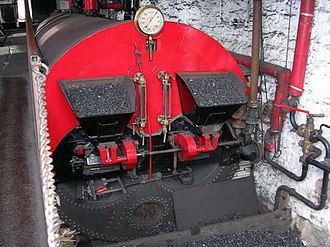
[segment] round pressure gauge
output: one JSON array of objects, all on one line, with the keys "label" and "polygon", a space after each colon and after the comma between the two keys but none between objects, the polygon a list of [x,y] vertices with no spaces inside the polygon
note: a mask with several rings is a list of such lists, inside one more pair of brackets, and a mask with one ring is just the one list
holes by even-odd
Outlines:
[{"label": "round pressure gauge", "polygon": [[139,9],[134,19],[135,25],[137,29],[141,34],[149,36],[152,36],[157,34],[160,33],[164,26],[164,17],[160,9],[153,5],[148,5]]}]

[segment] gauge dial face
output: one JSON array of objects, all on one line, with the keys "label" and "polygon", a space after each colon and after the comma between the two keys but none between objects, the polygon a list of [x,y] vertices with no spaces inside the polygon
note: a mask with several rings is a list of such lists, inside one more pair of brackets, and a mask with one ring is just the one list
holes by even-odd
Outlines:
[{"label": "gauge dial face", "polygon": [[151,5],[147,5],[149,6],[142,7],[137,13],[135,17],[135,23],[137,30],[141,33],[145,35],[152,36],[158,34],[163,29],[164,25],[164,17],[162,13],[159,8],[156,7]]}]

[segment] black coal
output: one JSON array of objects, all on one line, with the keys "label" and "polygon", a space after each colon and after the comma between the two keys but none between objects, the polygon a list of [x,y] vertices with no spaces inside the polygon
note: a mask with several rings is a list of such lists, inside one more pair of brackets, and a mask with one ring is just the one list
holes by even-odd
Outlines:
[{"label": "black coal", "polygon": [[298,247],[305,247],[299,238],[297,231],[293,230],[289,230],[288,232],[281,234],[275,234],[270,232],[250,231],[229,235],[215,236],[203,239],[200,241],[187,243],[183,243],[167,245],[163,245],[162,247],[192,247],[190,246],[199,247],[211,247],[209,246],[218,247],[240,247],[238,246],[247,247],[287,247],[291,246]]},{"label": "black coal", "polygon": [[[263,232],[255,230],[256,231],[245,231],[245,232],[228,235],[214,236],[202,239],[202,240],[194,242],[190,242],[171,244],[155,246],[156,247],[218,247],[304,247],[304,245],[301,241],[299,237],[299,233],[295,230],[289,230],[288,232],[281,234],[276,234],[269,232]],[[143,245],[139,245],[136,247],[143,247]],[[125,247],[129,247],[128,245]]]},{"label": "black coal", "polygon": [[198,226],[204,226],[212,224],[217,224],[217,223],[229,221],[234,220],[240,219],[245,217],[247,216],[242,213],[238,212],[233,212],[226,214],[220,217],[212,219],[208,221],[201,222]]},{"label": "black coal", "polygon": [[215,77],[202,77],[197,79],[193,78],[188,79],[187,84],[190,89],[197,104],[201,107],[208,107],[228,105],[232,105],[245,103],[246,99],[243,83],[242,85],[233,80],[229,74]]},{"label": "black coal", "polygon": [[75,113],[79,118],[80,118],[109,115],[121,113],[128,113],[134,110],[134,106],[135,105],[131,104],[127,89],[124,84],[120,83],[115,83],[107,84],[105,83],[101,85],[77,86],[72,86],[66,89],[66,94]]}]

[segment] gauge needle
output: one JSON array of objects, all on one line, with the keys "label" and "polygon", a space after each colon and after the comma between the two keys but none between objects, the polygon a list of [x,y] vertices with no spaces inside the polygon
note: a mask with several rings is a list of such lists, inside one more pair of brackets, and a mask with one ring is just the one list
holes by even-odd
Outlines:
[{"label": "gauge needle", "polygon": [[157,15],[157,11],[153,16],[145,27],[147,28],[152,21],[155,17]]}]

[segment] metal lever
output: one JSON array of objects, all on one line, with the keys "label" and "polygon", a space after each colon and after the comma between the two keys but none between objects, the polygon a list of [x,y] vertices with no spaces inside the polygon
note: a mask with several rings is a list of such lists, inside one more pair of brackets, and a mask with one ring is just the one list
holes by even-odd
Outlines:
[{"label": "metal lever", "polygon": [[282,109],[284,109],[292,111],[305,113],[307,116],[308,117],[314,118],[318,117],[320,118],[325,117],[325,114],[322,113],[318,114],[314,114],[310,113],[310,111],[294,107],[293,107],[286,105],[281,104],[277,106],[281,108]]},{"label": "metal lever", "polygon": [[321,118],[325,117],[325,114],[321,113],[317,114],[309,114],[309,117],[316,118]]}]

